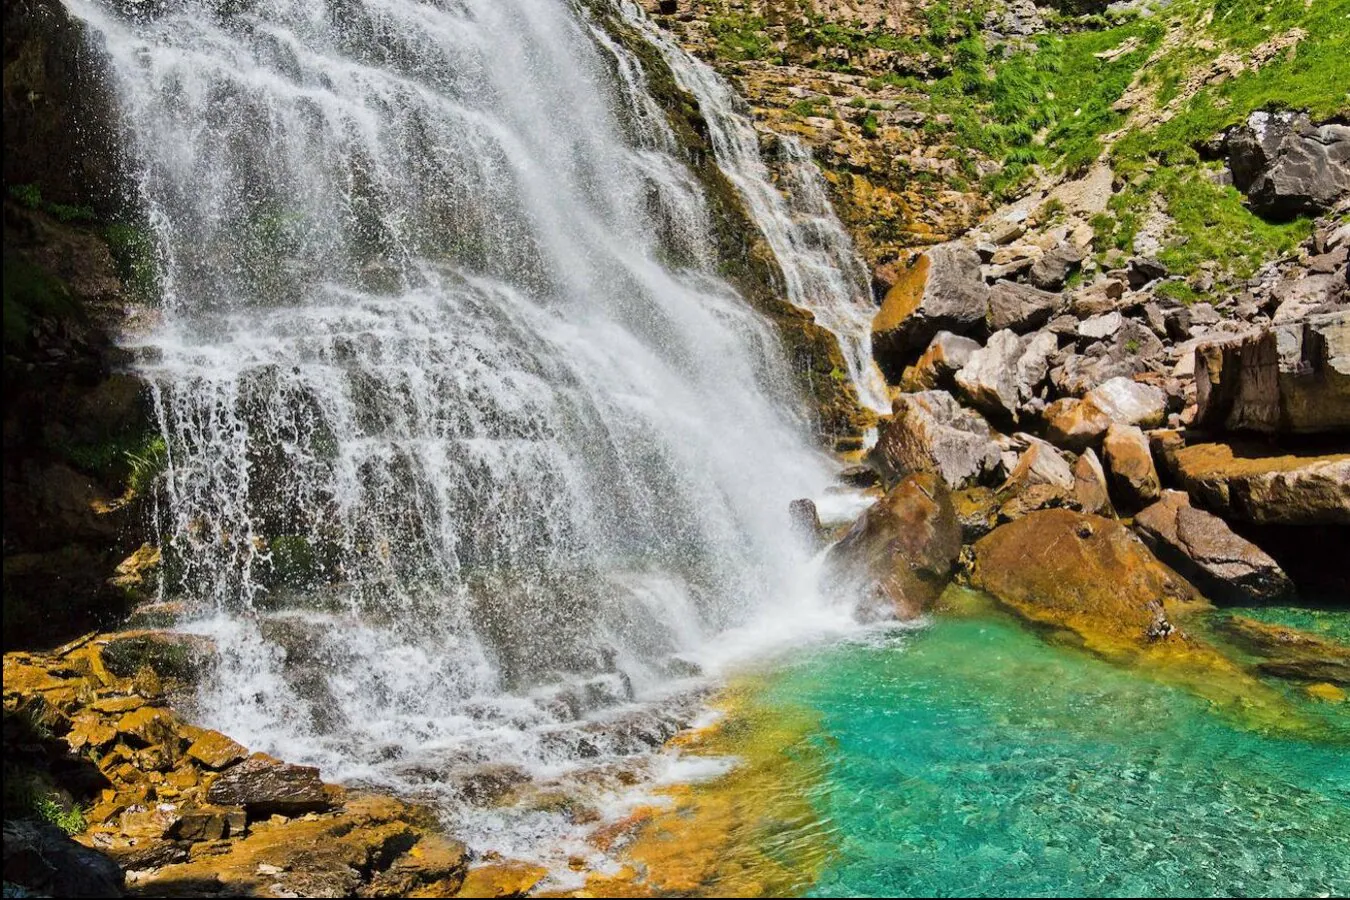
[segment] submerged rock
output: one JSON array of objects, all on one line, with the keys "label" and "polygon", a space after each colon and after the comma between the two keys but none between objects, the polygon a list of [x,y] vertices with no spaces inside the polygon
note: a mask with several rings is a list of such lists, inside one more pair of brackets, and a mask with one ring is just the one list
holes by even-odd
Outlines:
[{"label": "submerged rock", "polygon": [[1063,628],[1077,635],[1089,649],[1109,654],[1126,653],[1160,645],[1185,645],[1185,639],[1172,623],[1177,614],[1204,605],[1191,586],[1156,559],[1146,546],[1123,525],[1113,520],[1063,509],[1040,510],[1000,527],[975,544],[972,583],[1032,622]]},{"label": "submerged rock", "polygon": [[862,578],[880,599],[884,599],[899,619],[912,619],[930,608],[949,581],[962,544],[962,532],[947,487],[938,475],[931,473],[910,474],[877,503],[864,512],[848,532],[829,552],[828,563],[848,579]]},{"label": "submerged rock", "polygon": [[1185,493],[1167,490],[1162,499],[1142,511],[1135,517],[1134,524],[1156,555],[1190,580],[1213,600],[1235,604],[1274,603],[1288,600],[1294,593],[1293,583],[1277,563],[1257,546],[1237,535],[1219,517],[1192,507]]},{"label": "submerged rock", "polygon": [[892,417],[881,423],[877,443],[870,455],[870,460],[893,480],[913,472],[932,472],[940,475],[948,487],[954,489],[971,485],[992,477],[1000,462],[999,450],[988,424],[978,413],[965,409],[949,394],[942,390],[899,395],[894,401]]}]

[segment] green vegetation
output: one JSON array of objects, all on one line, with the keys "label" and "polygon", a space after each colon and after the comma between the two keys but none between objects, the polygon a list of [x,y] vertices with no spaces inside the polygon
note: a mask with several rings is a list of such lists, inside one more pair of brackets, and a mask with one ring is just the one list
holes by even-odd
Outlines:
[{"label": "green vegetation", "polygon": [[36,184],[24,184],[9,187],[9,195],[22,205],[30,209],[44,211],[64,223],[95,221],[96,215],[90,206],[76,206],[43,201],[40,186]]},{"label": "green vegetation", "polygon": [[46,317],[79,317],[82,311],[61,281],[13,252],[5,252],[3,259],[3,339],[6,352],[11,352],[23,346],[35,321]]},{"label": "green vegetation", "polygon": [[88,826],[87,818],[84,810],[77,806],[65,807],[52,796],[37,798],[34,804],[34,811],[37,817],[59,828],[68,835],[72,836],[83,832]]},{"label": "green vegetation", "polygon": [[153,237],[144,229],[126,223],[115,223],[104,229],[104,237],[114,261],[119,277],[130,294],[133,300],[144,303],[156,303],[160,297],[159,270],[156,247]]},{"label": "green vegetation", "polygon": [[78,469],[114,484],[123,484],[126,491],[135,496],[143,496],[152,486],[154,481],[167,465],[167,448],[163,438],[158,432],[142,432],[128,431],[95,443],[65,444],[55,449]]}]

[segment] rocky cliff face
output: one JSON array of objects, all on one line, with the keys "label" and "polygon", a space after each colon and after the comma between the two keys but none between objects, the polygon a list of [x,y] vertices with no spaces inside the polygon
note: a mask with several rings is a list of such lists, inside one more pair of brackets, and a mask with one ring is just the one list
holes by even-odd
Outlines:
[{"label": "rocky cliff face", "polygon": [[97,53],[57,1],[8,3],[4,16],[5,197],[4,202],[4,645],[56,642],[96,622],[110,622],[125,611],[123,590],[107,583],[116,565],[139,543],[141,512],[132,497],[154,463],[154,441],[140,383],[122,371],[126,361],[113,341],[135,305],[148,300],[153,288],[148,243],[126,201],[114,110]]}]

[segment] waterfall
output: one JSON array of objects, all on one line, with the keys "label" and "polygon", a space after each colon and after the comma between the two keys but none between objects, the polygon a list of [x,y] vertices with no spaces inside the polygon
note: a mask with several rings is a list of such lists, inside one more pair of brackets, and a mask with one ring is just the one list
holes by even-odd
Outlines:
[{"label": "waterfall", "polygon": [[[672,692],[700,671],[782,640],[852,627],[849,604],[817,590],[810,553],[789,530],[788,501],[827,492],[835,465],[814,448],[776,333],[719,275],[708,207],[637,61],[571,0],[172,0],[162,3],[65,0],[109,58],[141,199],[162,254],[163,303],[157,322],[126,341],[151,389],[168,450],[162,500],[166,589],[195,610],[184,627],[214,639],[221,662],[198,689],[197,716],[253,747],[322,766],[327,777],[367,780],[453,804],[466,796],[453,774],[502,763],[546,773],[656,745],[668,732],[596,725]],[[792,295],[832,326],[827,301],[858,278],[831,238],[806,247],[824,215],[794,221],[744,147],[736,178],[782,261]],[[723,140],[747,140],[733,113],[718,113]],[[793,192],[826,210],[823,193]]]},{"label": "waterfall", "polygon": [[772,250],[784,274],[788,299],[793,305],[811,312],[819,324],[836,335],[861,401],[880,414],[889,414],[891,405],[885,381],[871,356],[871,324],[877,309],[871,298],[868,272],[825,193],[824,182],[806,147],[792,135],[773,135],[778,157],[774,162],[781,177],[776,186],[761,152],[761,143],[745,101],[710,66],[688,53],[649,20],[632,0],[625,0],[619,5],[624,15],[661,53],[681,87],[695,97],[704,116],[719,167],[736,188]]}]

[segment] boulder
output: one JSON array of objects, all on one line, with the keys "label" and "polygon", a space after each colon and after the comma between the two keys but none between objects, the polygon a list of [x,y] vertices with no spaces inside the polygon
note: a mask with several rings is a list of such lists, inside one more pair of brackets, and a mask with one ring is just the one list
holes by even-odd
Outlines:
[{"label": "boulder", "polygon": [[1074,462],[1071,468],[1074,479],[1072,494],[1074,502],[1078,509],[1085,513],[1108,516],[1113,514],[1105,472],[1094,450],[1087,448]]},{"label": "boulder", "polygon": [[[1258,665],[1258,670],[1267,675],[1304,681],[1329,682],[1350,688],[1350,647],[1314,634],[1241,616],[1232,616],[1218,620],[1217,629],[1248,652],[1264,658]],[[1344,700],[1344,693],[1331,697],[1340,703]]]},{"label": "boulder", "polygon": [[946,391],[927,391],[897,396],[893,404],[893,415],[880,423],[877,443],[870,453],[869,460],[892,481],[914,472],[931,472],[940,475],[949,488],[955,489],[992,478],[1000,463],[999,450],[988,424],[977,412],[965,409]]},{"label": "boulder", "polygon": [[1089,342],[1081,354],[1069,356],[1051,370],[1051,382],[1059,393],[1066,396],[1079,396],[1111,378],[1132,376],[1147,371],[1151,361],[1160,359],[1166,350],[1160,339],[1144,324],[1131,320],[1122,320],[1120,326],[1109,340]]},{"label": "boulder", "polygon": [[969,361],[971,355],[980,348],[979,343],[971,339],[943,331],[935,335],[925,352],[913,365],[906,368],[901,379],[901,390],[912,392],[935,389],[950,389],[954,374]]},{"label": "boulder", "polygon": [[1152,282],[1167,276],[1168,270],[1162,263],[1152,257],[1133,257],[1126,265],[1126,276],[1129,286],[1133,290],[1139,290]]},{"label": "boulder", "polygon": [[[3,866],[6,896],[35,896],[85,898],[123,897],[124,875],[118,865],[102,853],[75,842],[58,827],[26,820],[6,820],[3,825]],[[11,886],[19,887],[23,892],[11,893]]]},{"label": "boulder", "polygon": [[1350,194],[1350,126],[1335,124],[1313,125],[1305,113],[1257,111],[1251,114],[1246,123],[1229,131],[1224,141],[1234,185],[1248,197],[1248,204],[1257,214],[1270,219],[1285,220],[1301,215],[1314,215],[1330,208],[1340,199]]},{"label": "boulder", "polygon": [[1099,315],[1095,315],[1081,321],[1078,330],[1079,336],[1087,341],[1102,340],[1108,340],[1114,337],[1124,325],[1124,317],[1118,312],[1107,312]]},{"label": "boulder", "polygon": [[1082,249],[1070,242],[1061,242],[1053,248],[1042,255],[1031,267],[1028,273],[1028,279],[1034,287],[1048,291],[1058,291],[1062,290],[1069,275],[1080,267],[1083,259]]},{"label": "boulder", "polygon": [[1120,506],[1127,509],[1139,509],[1157,499],[1161,490],[1159,477],[1152,457],[1148,440],[1140,429],[1134,426],[1114,422],[1107,430],[1103,443],[1106,468],[1110,475],[1111,486]]},{"label": "boulder", "polygon": [[879,483],[880,477],[876,470],[867,465],[854,465],[846,467],[838,473],[838,478],[841,483],[857,488],[864,489],[875,486]]},{"label": "boulder", "polygon": [[1276,562],[1255,545],[1237,535],[1219,517],[1192,507],[1186,493],[1167,490],[1159,500],[1135,516],[1134,524],[1156,555],[1199,588],[1212,600],[1236,604],[1278,603],[1288,600],[1294,593],[1293,583]]},{"label": "boulder", "polygon": [[1005,329],[992,335],[985,347],[971,354],[967,363],[955,376],[957,391],[970,404],[991,417],[1018,422],[1023,405],[1032,398],[1045,379],[1049,368],[1049,358],[1057,348],[1057,338],[1046,331],[1025,338]]},{"label": "boulder", "polygon": [[1137,302],[1137,298],[1125,299],[1124,284],[1119,280],[1112,278],[1098,281],[1074,292],[1070,300],[1069,307],[1074,316],[1081,319],[1119,311]]},{"label": "boulder", "polygon": [[925,472],[908,475],[883,498],[863,513],[843,538],[828,552],[827,565],[850,581],[861,580],[865,590],[886,602],[888,610],[901,619],[914,618],[929,608],[945,588],[961,549],[962,533],[947,486],[937,474]]},{"label": "boulder", "polygon": [[974,545],[971,582],[1029,621],[1072,631],[1089,649],[1112,655],[1168,644],[1184,648],[1184,639],[1172,622],[1177,615],[1201,603],[1193,588],[1154,557],[1147,547],[1122,524],[1110,519],[1062,509],[1038,510],[996,529]]},{"label": "boulder", "polygon": [[1041,328],[1064,308],[1064,299],[1061,295],[1014,282],[1001,280],[994,283],[990,289],[988,307],[988,325],[991,333],[1006,329],[1021,334]]},{"label": "boulder", "polygon": [[1154,427],[1162,425],[1166,419],[1167,395],[1162,389],[1127,378],[1118,376],[1107,380],[1086,393],[1084,400],[1099,410],[1113,422],[1144,427]]},{"label": "boulder", "polygon": [[1350,432],[1350,311],[1315,316],[1302,322],[1279,325],[1226,340],[1200,344],[1195,349],[1196,427],[1217,431],[1251,431],[1278,433]]},{"label": "boulder", "polygon": [[981,328],[986,315],[989,291],[980,272],[980,258],[973,249],[959,244],[946,244],[930,248],[918,256],[912,265],[900,274],[886,295],[872,325],[873,353],[884,374],[895,384],[900,381],[907,360],[942,330],[963,334]]},{"label": "boulder", "polygon": [[1048,485],[1066,495],[1072,491],[1075,485],[1075,479],[1070,465],[1053,445],[1037,438],[1026,436],[1029,445],[1019,457],[1017,463],[1000,489],[1000,493],[1010,490],[1020,491],[1034,485]]},{"label": "boulder", "polygon": [[251,818],[265,818],[274,814],[290,816],[325,810],[332,806],[332,798],[321,779],[317,768],[285,763],[261,753],[256,753],[222,773],[209,787],[206,798],[212,803],[221,806],[243,806]]},{"label": "boulder", "polygon": [[1042,416],[1048,439],[1057,446],[1077,452],[1098,444],[1111,423],[1110,417],[1092,402],[1076,398],[1063,398],[1048,405]]},{"label": "boulder", "polygon": [[187,748],[187,755],[210,769],[222,769],[248,757],[248,752],[245,747],[222,733],[212,730],[203,730]]},{"label": "boulder", "polygon": [[1195,504],[1227,519],[1258,524],[1313,525],[1350,525],[1350,452],[1319,453],[1313,450],[1272,451],[1268,445],[1241,441],[1201,443],[1182,446],[1173,433],[1160,432],[1153,443],[1154,452],[1172,480],[1188,493]]}]

